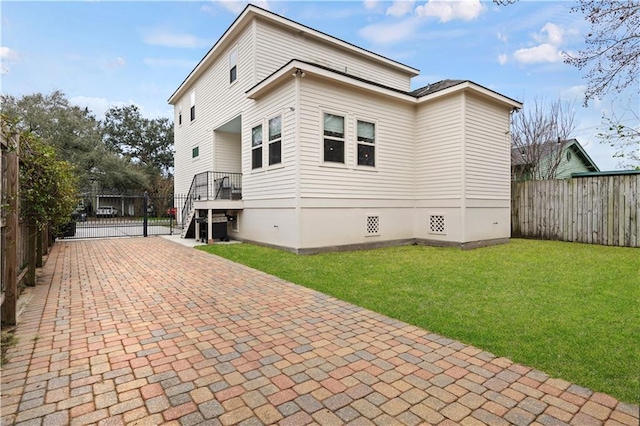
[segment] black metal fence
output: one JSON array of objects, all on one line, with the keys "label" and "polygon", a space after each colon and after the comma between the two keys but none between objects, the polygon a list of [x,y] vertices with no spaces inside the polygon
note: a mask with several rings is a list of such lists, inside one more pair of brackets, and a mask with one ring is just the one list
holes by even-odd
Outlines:
[{"label": "black metal fence", "polygon": [[176,224],[176,204],[174,195],[162,195],[142,193],[103,191],[85,191],[79,199],[77,207],[68,224],[59,230],[59,237],[67,239],[102,238],[133,236],[162,235],[170,235],[175,232]]}]

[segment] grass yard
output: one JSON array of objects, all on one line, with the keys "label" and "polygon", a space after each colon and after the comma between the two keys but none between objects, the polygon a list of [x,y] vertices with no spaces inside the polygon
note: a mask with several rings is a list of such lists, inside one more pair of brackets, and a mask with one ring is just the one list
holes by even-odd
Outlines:
[{"label": "grass yard", "polygon": [[202,246],[201,249],[338,298],[483,349],[583,386],[610,394],[626,402],[639,403],[640,393],[640,249],[634,249],[549,241],[514,240],[509,244],[468,251],[452,248],[408,246],[362,251],[300,256],[284,251],[244,244]]}]

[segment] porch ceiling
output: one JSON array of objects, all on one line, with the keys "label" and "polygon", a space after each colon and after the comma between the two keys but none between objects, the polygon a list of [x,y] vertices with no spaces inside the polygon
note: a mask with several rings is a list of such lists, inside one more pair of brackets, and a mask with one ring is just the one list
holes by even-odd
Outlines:
[{"label": "porch ceiling", "polygon": [[234,133],[238,134],[241,133],[241,125],[242,121],[241,119],[241,115],[238,115],[238,116],[219,127],[214,130],[218,131],[230,133]]}]

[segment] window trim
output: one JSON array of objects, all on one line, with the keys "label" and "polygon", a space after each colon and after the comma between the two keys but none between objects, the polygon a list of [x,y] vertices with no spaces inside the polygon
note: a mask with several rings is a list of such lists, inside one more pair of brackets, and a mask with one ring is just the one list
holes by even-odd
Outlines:
[{"label": "window trim", "polygon": [[[283,167],[283,157],[282,155],[283,151],[282,146],[284,127],[284,112],[278,112],[277,114],[272,116],[266,120],[267,124],[266,126],[267,130],[267,168],[276,168]],[[271,140],[270,129],[270,122],[274,119],[280,117],[280,134],[278,138]],[[271,164],[271,160],[270,156],[271,152],[271,145],[278,142],[280,143],[280,162]]]},{"label": "window trim", "polygon": [[[347,145],[349,133],[348,131],[349,119],[348,113],[329,109],[321,108],[319,116],[320,140],[319,148],[320,150],[320,165],[329,167],[346,168],[348,167],[347,160],[348,162],[347,154],[348,152]],[[325,114],[327,114],[342,117],[344,121],[343,124],[343,137],[339,138],[334,136],[325,136],[324,132]],[[325,161],[325,141],[326,137],[330,140],[339,141],[343,141],[343,162]]]},{"label": "window trim", "polygon": [[[239,77],[238,73],[239,51],[237,43],[229,52],[228,57],[228,70],[229,84],[232,85],[237,82]],[[232,65],[231,59],[235,52],[235,64]],[[235,78],[231,81],[232,72],[235,67]]]},{"label": "window trim", "polygon": [[191,102],[190,111],[190,122],[196,121],[195,120],[195,90],[193,90],[190,95],[190,104]]},{"label": "window trim", "polygon": [[[355,139],[354,148],[354,167],[357,169],[374,171],[378,169],[378,151],[379,133],[379,129],[378,120],[361,117],[357,116],[354,118],[355,122],[354,141]],[[374,141],[370,143],[363,141],[358,141],[358,122],[370,123],[374,125]],[[372,166],[361,164],[359,164],[358,148],[360,144],[368,146],[372,146],[374,150],[374,165]]]},{"label": "window trim", "polygon": [[[250,165],[252,172],[260,171],[264,170],[264,126],[264,122],[260,120],[260,122],[252,126],[250,132],[250,145],[251,151],[250,160],[251,164]],[[261,145],[253,146],[253,137],[254,131],[257,127],[261,127],[261,134],[262,138],[260,144]],[[253,155],[254,150],[257,150],[260,149],[260,167],[254,167],[253,159],[254,153]]]}]

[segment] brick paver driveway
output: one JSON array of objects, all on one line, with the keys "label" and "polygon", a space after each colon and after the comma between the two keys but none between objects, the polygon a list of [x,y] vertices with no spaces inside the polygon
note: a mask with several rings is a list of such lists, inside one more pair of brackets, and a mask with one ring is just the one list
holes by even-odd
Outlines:
[{"label": "brick paver driveway", "polygon": [[621,403],[607,395],[597,393],[465,345],[236,264],[156,237],[112,240],[59,242],[54,248],[17,331],[19,343],[9,354],[11,360],[2,371],[2,424],[162,424],[308,424],[336,425],[343,424],[519,424],[638,425],[638,407]]}]

